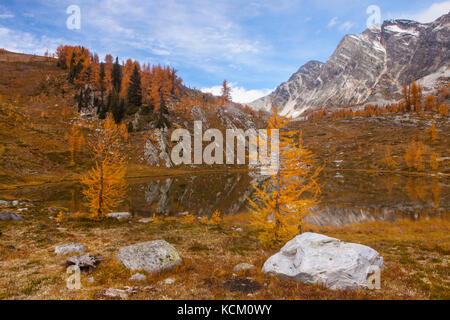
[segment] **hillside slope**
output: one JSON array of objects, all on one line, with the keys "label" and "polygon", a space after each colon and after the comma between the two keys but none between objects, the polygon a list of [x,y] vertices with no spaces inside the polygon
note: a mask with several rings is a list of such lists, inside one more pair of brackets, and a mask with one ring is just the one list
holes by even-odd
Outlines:
[{"label": "hillside slope", "polygon": [[[0,187],[48,182],[54,182],[77,179],[92,166],[92,160],[86,144],[78,154],[75,165],[71,164],[71,157],[69,139],[72,126],[79,125],[86,141],[101,121],[97,117],[95,110],[78,110],[76,98],[78,91],[76,86],[67,82],[67,70],[59,68],[55,59],[10,52],[2,50],[0,56]],[[193,132],[193,122],[199,120],[203,122],[203,130],[210,128],[217,128],[223,131],[227,128],[240,128],[244,129],[260,127],[262,123],[247,110],[239,105],[231,103],[225,106],[177,106],[175,101],[169,105],[170,112],[168,116],[171,128],[164,133],[164,146],[151,141],[150,136],[155,130],[151,114],[140,114],[126,115],[122,123],[133,123],[134,129],[130,132],[129,147],[129,176],[163,175],[170,168],[172,174],[178,170],[191,170],[191,166],[174,169],[172,165],[166,163],[167,153],[162,151],[169,148],[171,130],[178,128],[186,128]],[[182,86],[180,90],[180,99],[195,96],[199,91]]]}]

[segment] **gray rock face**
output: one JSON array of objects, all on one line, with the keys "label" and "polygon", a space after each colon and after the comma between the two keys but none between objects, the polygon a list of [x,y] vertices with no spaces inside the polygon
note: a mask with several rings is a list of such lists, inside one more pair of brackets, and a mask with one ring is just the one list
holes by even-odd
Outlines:
[{"label": "gray rock face", "polygon": [[114,213],[109,213],[107,216],[110,218],[114,218],[119,220],[131,218],[131,214],[128,212],[116,212]]},{"label": "gray rock face", "polygon": [[17,221],[24,220],[22,216],[18,214],[11,212],[3,212],[1,213],[0,214],[0,220],[3,221]]},{"label": "gray rock face", "polygon": [[170,269],[182,264],[183,262],[175,248],[164,240],[156,240],[154,241],[146,242],[124,247],[119,250],[118,257],[120,263],[130,270],[136,271],[143,270],[149,273],[152,273]]},{"label": "gray rock face", "polygon": [[61,244],[63,245],[56,246],[54,252],[59,255],[69,254],[74,253],[83,252],[87,249],[84,246],[78,243],[72,242],[74,243]]},{"label": "gray rock face", "polygon": [[369,273],[373,272],[373,268],[384,268],[383,259],[376,251],[369,247],[359,244],[342,242],[337,239],[314,233],[305,233],[296,237],[287,243],[279,252],[268,259],[263,266],[262,272],[277,275],[283,278],[306,284],[311,284],[320,283],[329,288],[334,290],[355,289],[367,287],[367,278]]},{"label": "gray rock face", "polygon": [[149,139],[146,141],[144,151],[144,156],[146,160],[149,165],[158,166],[162,163],[165,167],[170,168],[172,167],[172,163],[170,159],[169,152],[170,152],[168,138],[169,140],[169,131],[166,129],[159,129],[154,132],[155,144]]},{"label": "gray rock face", "polygon": [[446,14],[432,23],[424,24],[407,20],[394,20],[386,21],[380,26],[374,26],[368,29],[361,34],[345,36],[329,60],[325,63],[310,61],[303,66],[286,82],[282,84],[270,95],[257,100],[250,104],[253,108],[269,110],[273,103],[279,107],[279,112],[284,115],[289,113],[294,117],[299,117],[305,110],[326,107],[360,105],[367,103],[385,103],[399,100],[401,96],[401,86],[409,84],[413,81],[419,81],[425,92],[433,91],[442,85],[442,81],[448,81],[450,77],[450,14]]}]

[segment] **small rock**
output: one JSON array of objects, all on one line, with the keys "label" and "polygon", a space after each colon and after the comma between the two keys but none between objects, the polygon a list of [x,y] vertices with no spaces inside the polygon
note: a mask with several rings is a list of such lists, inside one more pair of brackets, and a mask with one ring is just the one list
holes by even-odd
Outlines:
[{"label": "small rock", "polygon": [[12,202],[13,207],[14,206],[18,206],[19,205],[19,201],[15,200],[13,201]]},{"label": "small rock", "polygon": [[139,289],[138,287],[133,287],[125,286],[125,290],[127,293],[132,295],[138,293]]},{"label": "small rock", "polygon": [[139,219],[138,222],[146,224],[146,223],[150,223],[154,221],[154,219],[152,218],[141,218],[143,219]]},{"label": "small rock", "polygon": [[128,279],[131,281],[144,281],[148,278],[145,275],[138,273],[136,274],[135,274]]},{"label": "small rock", "polygon": [[147,291],[158,291],[158,289],[154,286],[147,286],[142,290]]},{"label": "small rock", "polygon": [[78,243],[72,242],[74,243],[61,244],[63,245],[56,246],[54,252],[59,255],[64,254],[69,254],[83,252],[87,249],[82,245]]},{"label": "small rock", "polygon": [[86,280],[90,283],[93,283],[94,282],[94,278],[92,277],[90,277]]},{"label": "small rock", "polygon": [[131,217],[131,214],[128,212],[116,212],[114,213],[110,213],[107,215],[108,217],[118,219],[118,220],[127,219]]},{"label": "small rock", "polygon": [[46,209],[52,214],[58,214],[60,212],[64,212],[68,210],[66,208],[56,207],[51,207]]},{"label": "small rock", "polygon": [[8,201],[0,200],[0,206],[9,206],[10,204],[10,202]]},{"label": "small rock", "polygon": [[27,211],[29,209],[27,208],[20,208],[16,210],[19,212]]},{"label": "small rock", "polygon": [[8,221],[12,220],[13,221],[17,221],[24,220],[22,216],[18,214],[11,212],[2,212],[4,213],[0,213],[0,220],[3,221]]},{"label": "small rock", "polygon": [[174,283],[175,281],[175,280],[171,278],[168,278],[164,280],[164,283],[168,285],[170,285]]},{"label": "small rock", "polygon": [[102,295],[102,296],[115,299],[127,299],[129,296],[128,292],[125,290],[109,288],[107,289],[106,289]]},{"label": "small rock", "polygon": [[82,255],[74,256],[67,258],[67,259],[62,265],[66,266],[67,267],[71,265],[77,265],[80,269],[81,271],[90,273],[103,259],[102,257],[96,257],[89,254],[84,254]]},{"label": "small rock", "polygon": [[247,263],[240,263],[234,267],[233,271],[236,272],[242,272],[251,270],[255,269],[255,266],[251,264]]},{"label": "small rock", "polygon": [[127,268],[134,271],[144,270],[149,273],[157,272],[171,269],[184,263],[175,248],[164,240],[156,240],[137,244],[121,248],[118,253],[118,258],[121,264]]}]

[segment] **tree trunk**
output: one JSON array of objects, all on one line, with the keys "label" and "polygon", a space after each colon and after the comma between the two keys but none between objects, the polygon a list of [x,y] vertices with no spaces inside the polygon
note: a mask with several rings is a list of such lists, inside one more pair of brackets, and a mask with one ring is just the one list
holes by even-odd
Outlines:
[{"label": "tree trunk", "polygon": [[100,175],[99,198],[98,214],[99,218],[102,214],[102,209],[103,185],[103,162],[101,159],[100,164]]}]

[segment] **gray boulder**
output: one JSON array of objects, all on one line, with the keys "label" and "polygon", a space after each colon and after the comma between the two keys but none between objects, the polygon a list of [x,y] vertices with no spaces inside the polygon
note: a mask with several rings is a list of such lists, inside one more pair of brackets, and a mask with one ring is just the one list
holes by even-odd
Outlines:
[{"label": "gray boulder", "polygon": [[71,254],[74,253],[83,252],[87,249],[84,246],[78,243],[72,242],[74,243],[61,244],[63,245],[56,246],[54,252],[59,255]]},{"label": "gray boulder", "polygon": [[314,233],[305,233],[296,237],[287,243],[281,250],[266,261],[262,269],[263,273],[273,274],[283,278],[306,284],[312,284],[321,283],[326,287],[335,290],[366,288],[368,275],[376,268],[384,268],[383,259],[376,251],[369,247],[359,244],[343,242],[337,239]]},{"label": "gray boulder", "polygon": [[17,221],[24,220],[22,216],[18,214],[11,212],[4,212],[0,213],[0,220],[3,221],[8,221],[12,220],[13,221]]},{"label": "gray boulder", "polygon": [[118,253],[118,258],[121,264],[127,268],[134,271],[144,270],[149,273],[153,273],[165,270],[171,269],[183,263],[181,258],[175,248],[164,240],[156,240],[153,241],[141,243],[121,248]]}]

